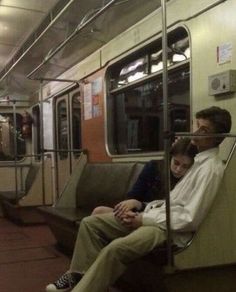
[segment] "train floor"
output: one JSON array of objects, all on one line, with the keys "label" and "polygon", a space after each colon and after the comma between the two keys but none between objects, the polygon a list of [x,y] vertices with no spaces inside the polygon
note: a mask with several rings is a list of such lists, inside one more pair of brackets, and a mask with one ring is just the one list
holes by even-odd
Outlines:
[{"label": "train floor", "polygon": [[[56,241],[48,226],[46,224],[36,225],[18,225],[0,216],[0,292],[45,292],[45,286],[56,279],[68,269],[70,262],[70,257],[59,251],[56,245]],[[108,288],[109,292],[123,292],[114,288]]]},{"label": "train floor", "polygon": [[58,251],[55,246],[55,240],[47,225],[21,226],[15,224],[1,217],[0,220],[0,292],[41,292],[45,291],[45,285],[50,282],[53,281],[68,268],[70,260],[68,257]]},{"label": "train floor", "polygon": [[[47,284],[52,282],[68,269],[70,262],[70,257],[59,251],[56,246],[56,241],[49,228],[46,224],[38,225],[30,225],[26,226],[18,225],[0,216],[0,292],[44,292]],[[203,271],[199,271],[176,274],[166,279],[165,289],[142,289],[141,286],[134,289],[126,289],[118,290],[110,287],[109,292],[125,292],[150,291],[161,292],[165,291],[172,292],[232,292],[236,291],[236,265],[224,269],[218,270],[211,269]],[[142,270],[142,275],[146,272]]]}]

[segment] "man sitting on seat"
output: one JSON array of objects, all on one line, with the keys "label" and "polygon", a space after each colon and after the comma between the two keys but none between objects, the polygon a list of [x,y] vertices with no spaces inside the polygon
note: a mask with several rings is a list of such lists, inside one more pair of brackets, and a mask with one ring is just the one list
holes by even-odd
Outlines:
[{"label": "man sitting on seat", "polygon": [[[83,219],[80,226],[69,272],[65,274],[56,282],[47,286],[46,291],[68,291],[73,288],[72,292],[105,292],[120,276],[131,262],[147,254],[155,248],[161,245],[166,239],[166,217],[165,202],[161,200],[157,200],[149,203],[143,212],[139,213],[129,211],[121,216],[111,213],[90,216]],[[183,178],[170,193],[171,227],[173,234],[174,243],[183,247],[197,230],[200,224],[207,213],[214,199],[224,171],[224,167],[222,162],[218,156],[218,147],[224,138],[199,136],[192,139],[192,143],[197,146],[199,153],[196,155],[194,164]],[[196,133],[200,134],[227,133],[231,130],[231,117],[228,111],[217,107],[213,107],[200,111],[196,114],[197,128]]]}]

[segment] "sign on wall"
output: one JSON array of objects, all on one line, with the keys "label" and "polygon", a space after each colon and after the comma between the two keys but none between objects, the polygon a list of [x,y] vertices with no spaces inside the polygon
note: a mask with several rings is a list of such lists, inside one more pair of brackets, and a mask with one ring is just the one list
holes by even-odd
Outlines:
[{"label": "sign on wall", "polygon": [[217,47],[217,63],[219,64],[223,64],[231,61],[232,55],[232,43],[226,43],[222,44],[218,46]]},{"label": "sign on wall", "polygon": [[101,103],[102,99],[102,77],[100,77],[89,83],[84,85],[84,119],[86,120],[101,116],[102,114],[102,107]]}]

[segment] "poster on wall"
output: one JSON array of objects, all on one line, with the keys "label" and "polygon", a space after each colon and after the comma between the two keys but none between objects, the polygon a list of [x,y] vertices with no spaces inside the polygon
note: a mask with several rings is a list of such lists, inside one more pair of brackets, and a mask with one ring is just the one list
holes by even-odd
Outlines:
[{"label": "poster on wall", "polygon": [[92,88],[91,83],[89,83],[84,85],[84,119],[87,120],[92,118]]},{"label": "poster on wall", "polygon": [[101,116],[102,114],[102,107],[101,103],[102,97],[102,77],[100,77],[89,83],[84,85],[84,119],[86,120]]},{"label": "poster on wall", "polygon": [[100,77],[98,78],[92,82],[92,111],[93,117],[98,117],[102,115],[101,101],[102,93],[102,78]]}]

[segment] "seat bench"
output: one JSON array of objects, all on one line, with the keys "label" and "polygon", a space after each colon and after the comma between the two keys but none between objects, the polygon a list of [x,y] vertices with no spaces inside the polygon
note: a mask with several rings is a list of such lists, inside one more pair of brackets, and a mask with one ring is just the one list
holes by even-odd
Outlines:
[{"label": "seat bench", "polygon": [[86,216],[90,215],[93,209],[98,206],[103,205],[112,207],[119,202],[125,199],[128,192],[137,178],[145,163],[136,163],[132,162],[122,163],[87,163],[87,161],[80,161],[73,171],[72,175],[67,184],[59,199],[54,206],[47,206],[39,207],[40,212],[43,214],[49,226],[57,240],[58,244],[69,252],[73,251],[73,249],[80,221]]}]

